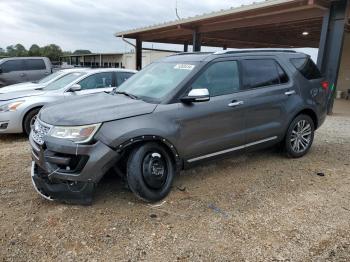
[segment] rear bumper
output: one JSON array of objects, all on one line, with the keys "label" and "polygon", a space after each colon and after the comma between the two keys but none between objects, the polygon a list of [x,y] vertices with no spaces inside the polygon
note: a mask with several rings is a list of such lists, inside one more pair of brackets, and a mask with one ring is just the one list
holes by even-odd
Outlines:
[{"label": "rear bumper", "polygon": [[104,144],[99,141],[92,145],[78,145],[72,142],[54,138],[46,137],[44,145],[37,144],[30,135],[29,139],[32,149],[32,157],[33,161],[31,175],[34,187],[41,196],[49,200],[59,200],[67,203],[80,204],[90,204],[95,186],[103,176],[119,159],[119,154]]}]

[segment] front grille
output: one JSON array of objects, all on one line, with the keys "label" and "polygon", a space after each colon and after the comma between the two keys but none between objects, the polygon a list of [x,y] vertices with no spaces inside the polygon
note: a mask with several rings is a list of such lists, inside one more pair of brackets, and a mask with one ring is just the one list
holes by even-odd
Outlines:
[{"label": "front grille", "polygon": [[42,145],[44,142],[44,137],[48,134],[52,127],[52,126],[45,123],[44,123],[37,118],[32,129],[32,130],[31,134],[33,139],[37,144]]}]

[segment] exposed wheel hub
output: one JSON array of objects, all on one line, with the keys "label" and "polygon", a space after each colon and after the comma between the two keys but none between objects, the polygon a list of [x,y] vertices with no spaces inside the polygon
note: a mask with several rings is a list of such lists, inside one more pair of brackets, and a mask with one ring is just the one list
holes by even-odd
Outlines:
[{"label": "exposed wheel hub", "polygon": [[162,187],[164,184],[167,178],[167,165],[165,159],[160,153],[156,152],[149,152],[145,157],[143,161],[142,169],[144,180],[149,187],[153,188],[158,189]]}]

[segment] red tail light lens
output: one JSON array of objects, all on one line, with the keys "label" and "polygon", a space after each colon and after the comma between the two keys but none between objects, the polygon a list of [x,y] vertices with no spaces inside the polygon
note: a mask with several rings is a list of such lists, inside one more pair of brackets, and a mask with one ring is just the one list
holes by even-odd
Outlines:
[{"label": "red tail light lens", "polygon": [[326,90],[328,90],[330,85],[328,81],[323,81],[321,84],[322,88]]}]

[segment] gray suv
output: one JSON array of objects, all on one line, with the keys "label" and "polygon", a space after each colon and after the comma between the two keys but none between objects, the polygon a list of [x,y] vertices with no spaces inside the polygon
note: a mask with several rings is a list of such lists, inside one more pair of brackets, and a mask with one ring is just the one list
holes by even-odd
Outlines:
[{"label": "gray suv", "polygon": [[288,51],[256,50],[209,53],[187,53],[170,56],[150,65],[129,79],[114,92],[82,97],[45,106],[40,112],[32,131],[30,138],[33,162],[31,174],[34,187],[40,195],[48,199],[72,203],[91,204],[93,190],[102,177],[110,170],[121,176],[133,193],[143,200],[152,202],[161,200],[169,193],[175,174],[181,170],[212,159],[275,145],[282,145],[288,157],[301,157],[308,152],[313,142],[314,132],[326,119],[326,100],[329,84],[323,78],[310,57],[302,53]]},{"label": "gray suv", "polygon": [[45,57],[14,57],[10,58],[6,58],[0,59],[0,88],[4,86],[19,83],[36,81],[52,73],[52,67],[51,63],[49,59]]}]

